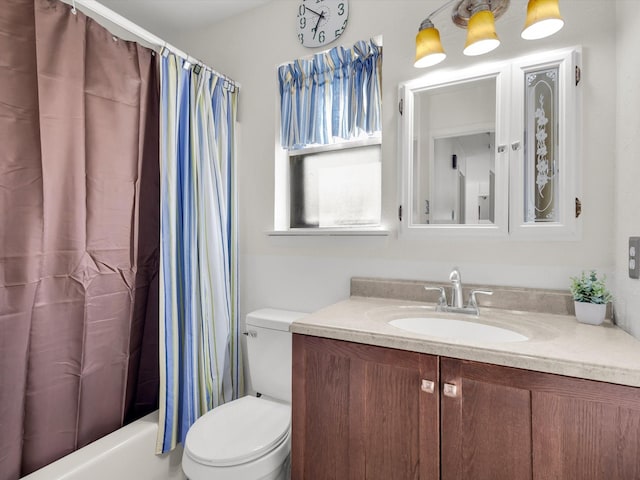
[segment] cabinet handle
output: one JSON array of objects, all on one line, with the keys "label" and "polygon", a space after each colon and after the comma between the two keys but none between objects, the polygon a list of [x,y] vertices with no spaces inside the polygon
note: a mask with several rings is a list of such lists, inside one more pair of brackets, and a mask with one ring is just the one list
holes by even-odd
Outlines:
[{"label": "cabinet handle", "polygon": [[422,381],[421,379],[421,390],[427,393],[433,394],[435,390],[435,383],[432,381],[423,379]]},{"label": "cabinet handle", "polygon": [[457,395],[457,387],[455,384],[445,383],[443,387],[443,393],[445,396],[455,398]]}]

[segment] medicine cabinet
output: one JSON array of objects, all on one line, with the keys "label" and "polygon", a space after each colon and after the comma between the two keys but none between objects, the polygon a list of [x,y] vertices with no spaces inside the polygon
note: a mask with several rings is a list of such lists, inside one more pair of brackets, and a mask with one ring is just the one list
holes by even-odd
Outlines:
[{"label": "medicine cabinet", "polygon": [[579,73],[580,49],[573,48],[450,72],[436,71],[427,76],[400,84],[400,153],[402,160],[402,204],[400,211],[402,231],[413,234],[496,236],[530,239],[578,239],[579,146],[580,124]]}]

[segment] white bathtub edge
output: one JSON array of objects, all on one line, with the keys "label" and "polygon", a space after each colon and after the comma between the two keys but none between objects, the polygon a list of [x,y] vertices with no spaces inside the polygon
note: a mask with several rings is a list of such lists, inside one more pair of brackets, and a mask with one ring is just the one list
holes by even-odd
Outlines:
[{"label": "white bathtub edge", "polygon": [[88,478],[95,480],[118,478],[120,480],[144,478],[151,480],[173,480],[184,479],[180,466],[182,451],[180,445],[176,450],[159,456],[155,454],[155,441],[157,433],[158,412],[156,411],[120,429],[22,478],[22,480],[84,480]]}]

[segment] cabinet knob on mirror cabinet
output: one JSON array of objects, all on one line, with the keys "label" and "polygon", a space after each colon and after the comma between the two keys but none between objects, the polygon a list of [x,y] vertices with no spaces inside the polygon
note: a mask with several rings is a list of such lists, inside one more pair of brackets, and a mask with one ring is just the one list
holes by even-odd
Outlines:
[{"label": "cabinet knob on mirror cabinet", "polygon": [[457,397],[457,387],[455,384],[445,383],[443,387],[443,393],[445,396],[454,398]]},{"label": "cabinet knob on mirror cabinet", "polygon": [[422,381],[421,379],[421,390],[425,392],[430,394],[434,393],[435,389],[435,382],[428,380],[423,379]]}]

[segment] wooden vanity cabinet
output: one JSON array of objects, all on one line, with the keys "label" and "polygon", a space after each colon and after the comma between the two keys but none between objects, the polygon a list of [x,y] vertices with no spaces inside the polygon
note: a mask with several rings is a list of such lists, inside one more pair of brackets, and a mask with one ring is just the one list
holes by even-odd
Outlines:
[{"label": "wooden vanity cabinet", "polygon": [[[437,393],[438,370],[437,357],[410,352],[301,335],[294,335],[293,344],[292,463],[292,480],[388,480],[439,479],[439,405]],[[434,379],[434,393],[428,394],[422,390],[422,379]]]},{"label": "wooden vanity cabinet", "polygon": [[[301,335],[294,335],[293,360],[292,480],[419,479],[468,480],[640,480],[640,389],[518,369]],[[434,381],[434,392],[430,394],[428,381]]]},{"label": "wooden vanity cabinet", "polygon": [[440,358],[441,382],[457,385],[456,397],[441,396],[442,427],[441,446],[443,480],[483,479],[536,480],[640,480],[640,389],[631,387],[461,360]]},{"label": "wooden vanity cabinet", "polygon": [[[531,431],[531,412],[530,391],[514,386],[514,370],[476,363],[446,358],[441,358],[442,392],[441,400],[442,416],[441,459],[443,480],[482,479],[532,480]],[[452,385],[456,392],[446,394],[444,390],[445,385]]]}]

